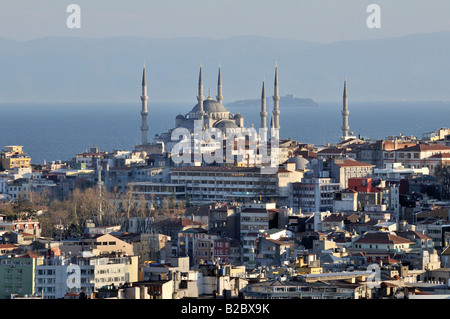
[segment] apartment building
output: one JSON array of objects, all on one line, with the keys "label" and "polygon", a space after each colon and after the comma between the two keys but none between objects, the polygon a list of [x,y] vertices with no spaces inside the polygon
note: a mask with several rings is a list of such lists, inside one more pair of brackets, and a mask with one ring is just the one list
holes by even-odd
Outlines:
[{"label": "apartment building", "polygon": [[240,213],[239,232],[240,236],[239,237],[242,243],[242,259],[245,265],[252,267],[255,267],[255,254],[257,247],[257,239],[260,234],[269,229],[269,224],[270,212],[276,212],[276,203],[268,203],[252,202],[243,207]]},{"label": "apartment building", "polygon": [[44,294],[44,299],[54,299],[63,298],[66,293],[70,292],[79,293],[82,291],[88,294],[96,292],[101,288],[108,285],[112,285],[119,286],[126,283],[130,283],[138,281],[138,256],[128,256],[121,254],[110,254],[96,255],[90,251],[84,251],[74,257],[60,256],[45,260],[45,262],[36,267],[36,275],[35,279],[36,291],[40,291]]},{"label": "apartment building", "polygon": [[8,254],[0,256],[0,299],[9,299],[13,293],[21,296],[28,295],[33,295],[41,291],[35,287],[35,271],[37,267],[43,263],[43,257],[31,254]]},{"label": "apartment building", "polygon": [[332,211],[333,209],[335,195],[340,189],[340,184],[331,178],[322,178],[313,177],[309,178],[303,178],[300,182],[292,184],[291,198],[290,203],[294,211],[300,211],[304,213]]},{"label": "apartment building", "polygon": [[335,159],[331,164],[331,175],[340,185],[342,189],[348,188],[348,179],[351,178],[365,177],[372,176],[375,165],[359,162],[355,160],[345,159]]},{"label": "apartment building", "polygon": [[254,167],[235,167],[201,166],[191,166],[187,167],[172,168],[170,175],[171,183],[178,185],[184,185],[186,194],[192,204],[200,204],[214,202],[227,202],[231,201],[248,202],[256,198],[271,199],[277,197],[277,176],[276,172],[269,174],[263,173],[260,168]]},{"label": "apartment building", "polygon": [[31,158],[27,156],[27,154],[23,152],[23,146],[5,146],[5,148],[0,154],[0,163],[4,170],[9,170],[20,167],[21,168],[26,168],[31,167]]},{"label": "apartment building", "polygon": [[[399,149],[384,152],[385,163],[399,163],[405,168],[421,168],[425,167],[429,169],[430,174],[433,174],[434,170],[438,164],[442,164],[443,159],[441,155],[446,154],[450,154],[450,146],[443,145],[439,144],[418,144],[406,147]],[[444,163],[446,160],[444,156]]]},{"label": "apartment building", "polygon": [[354,283],[342,280],[338,281],[329,281],[325,282],[321,281],[313,282],[308,282],[293,280],[279,281],[281,280],[270,280],[261,282],[250,284],[245,287],[243,293],[244,299],[350,299],[371,298],[370,290],[363,284]]}]

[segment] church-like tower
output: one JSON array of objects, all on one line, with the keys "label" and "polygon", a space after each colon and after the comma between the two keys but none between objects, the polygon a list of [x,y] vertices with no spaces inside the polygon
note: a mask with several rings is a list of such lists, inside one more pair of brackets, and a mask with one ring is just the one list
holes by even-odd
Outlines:
[{"label": "church-like tower", "polygon": [[264,129],[268,128],[267,127],[266,121],[267,117],[266,104],[266,98],[264,78],[263,81],[262,85],[261,102],[261,110],[260,115],[261,119],[261,123],[260,127]]},{"label": "church-like tower", "polygon": [[275,73],[274,87],[273,104],[273,113],[272,111],[273,117],[273,124],[275,129],[280,129],[279,120],[280,111],[279,108],[279,101],[280,99],[278,85],[278,72],[277,70],[278,68],[276,64]]},{"label": "church-like tower", "polygon": [[344,83],[343,100],[343,109],[341,113],[342,115],[342,136],[341,138],[343,141],[347,139],[349,135],[349,131],[348,118],[349,114],[348,105],[347,84],[346,79],[344,79]]},{"label": "church-like tower", "polygon": [[148,143],[147,137],[148,135],[148,126],[147,119],[148,115],[147,102],[148,98],[147,93],[146,76],[145,71],[145,62],[143,67],[142,88],[142,93],[141,97],[142,105],[141,115],[142,121],[141,127],[142,139],[142,145],[144,145]]}]

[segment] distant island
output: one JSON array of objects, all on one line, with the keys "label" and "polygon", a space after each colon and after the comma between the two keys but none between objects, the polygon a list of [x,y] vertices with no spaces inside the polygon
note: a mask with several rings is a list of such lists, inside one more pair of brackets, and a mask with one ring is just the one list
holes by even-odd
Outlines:
[{"label": "distant island", "polygon": [[[319,105],[318,103],[309,98],[298,98],[293,94],[289,94],[280,98],[280,104],[284,107],[318,107]],[[227,104],[227,107],[258,107],[262,104],[260,99],[249,99],[247,100],[240,100],[233,102]],[[267,100],[267,106],[271,102],[272,98],[270,96]]]}]

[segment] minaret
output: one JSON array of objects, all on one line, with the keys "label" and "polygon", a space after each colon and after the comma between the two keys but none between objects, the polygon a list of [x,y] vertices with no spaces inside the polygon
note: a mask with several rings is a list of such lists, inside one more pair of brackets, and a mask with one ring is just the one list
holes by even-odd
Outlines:
[{"label": "minaret", "polygon": [[279,101],[280,99],[278,85],[278,78],[277,65],[276,63],[275,76],[274,85],[274,89],[273,104],[274,102],[273,109],[273,114],[274,128],[276,129],[280,129],[279,120],[279,113],[280,115],[279,106]]},{"label": "minaret", "polygon": [[147,143],[148,127],[147,118],[148,114],[147,103],[148,98],[147,93],[146,79],[145,68],[145,62],[143,67],[142,88],[142,93],[141,97],[142,105],[141,115],[142,119],[141,129],[142,135],[142,145],[148,144]]},{"label": "minaret", "polygon": [[266,97],[264,79],[263,80],[262,88],[261,101],[261,110],[260,114],[261,120],[261,128],[266,129],[267,127],[266,122],[267,114],[268,114],[266,110]]},{"label": "minaret", "polygon": [[199,106],[199,116],[203,121],[203,111],[204,113],[203,104],[203,99],[204,101],[203,93],[203,89],[202,70],[202,65],[200,64],[199,78],[198,85],[198,94],[197,98]]},{"label": "minaret", "polygon": [[221,70],[220,65],[219,63],[218,79],[218,83],[217,94],[216,98],[217,102],[222,103],[223,99],[222,92],[222,85]]},{"label": "minaret", "polygon": [[344,83],[343,102],[343,109],[341,113],[342,115],[342,136],[341,138],[343,141],[347,139],[349,135],[349,131],[348,118],[349,114],[348,105],[348,101],[347,88],[346,79],[344,79]]}]

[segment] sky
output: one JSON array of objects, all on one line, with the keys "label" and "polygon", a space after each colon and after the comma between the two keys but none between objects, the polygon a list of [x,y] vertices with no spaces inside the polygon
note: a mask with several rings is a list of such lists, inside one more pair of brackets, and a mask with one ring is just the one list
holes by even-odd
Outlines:
[{"label": "sky", "polygon": [[[48,36],[106,37],[129,36],[160,38],[203,37],[219,39],[243,35],[252,35],[327,43],[339,41],[394,37],[418,33],[450,31],[450,1],[442,0],[262,0],[132,0],[126,1],[98,0],[3,0],[0,3],[0,36],[20,41],[25,41]],[[71,13],[66,10],[70,4],[78,4],[81,10],[80,19],[80,28],[68,28],[66,22]],[[372,14],[366,10],[370,4],[377,4],[380,9],[380,28],[368,28],[366,20]]]}]

